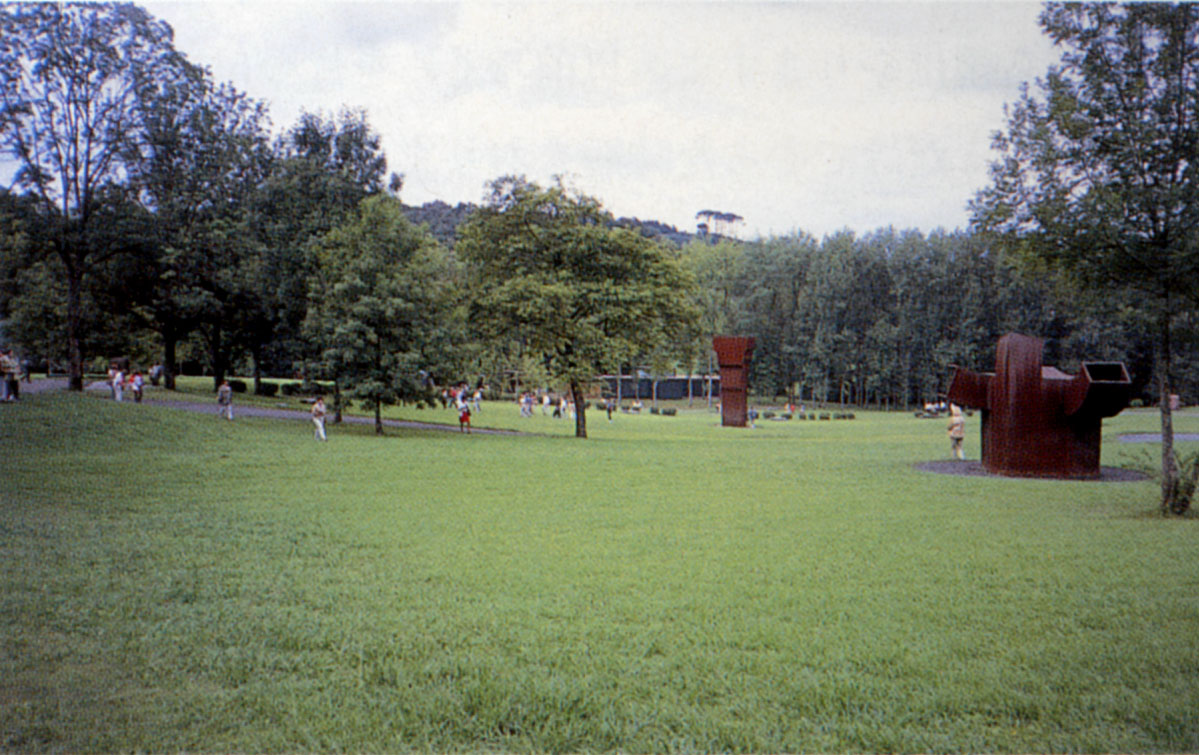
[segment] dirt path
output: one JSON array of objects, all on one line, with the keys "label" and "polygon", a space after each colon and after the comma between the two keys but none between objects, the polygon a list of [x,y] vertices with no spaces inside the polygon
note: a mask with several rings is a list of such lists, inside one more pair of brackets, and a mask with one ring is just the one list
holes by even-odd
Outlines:
[{"label": "dirt path", "polygon": [[[235,399],[234,412],[235,417],[256,417],[300,421],[311,421],[310,412],[300,409],[268,408],[238,405]],[[215,402],[165,399],[160,398],[160,391],[148,390],[142,403],[174,409],[215,415],[217,411]],[[404,420],[383,419],[382,423],[385,427],[450,432],[462,432],[454,425]],[[21,392],[32,394],[55,390],[65,390],[69,384],[66,378],[43,378],[21,384]],[[531,433],[510,430],[474,427],[471,433],[492,435],[527,436]],[[345,414],[342,423],[372,425],[375,418]],[[84,387],[86,391],[107,392],[109,387],[104,383],[94,382]]]}]

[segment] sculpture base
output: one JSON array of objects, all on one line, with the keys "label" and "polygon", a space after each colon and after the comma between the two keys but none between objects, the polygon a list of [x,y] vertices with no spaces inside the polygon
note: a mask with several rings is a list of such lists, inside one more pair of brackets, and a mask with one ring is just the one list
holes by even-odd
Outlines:
[{"label": "sculpture base", "polygon": [[913,466],[918,470],[931,473],[1002,479],[1054,480],[1067,482],[1072,481],[1129,482],[1136,482],[1149,479],[1149,475],[1138,471],[1112,467],[1101,467],[1098,477],[1082,477],[1038,476],[1026,475],[1012,476],[991,473],[985,469],[980,461],[941,460],[918,463]]}]

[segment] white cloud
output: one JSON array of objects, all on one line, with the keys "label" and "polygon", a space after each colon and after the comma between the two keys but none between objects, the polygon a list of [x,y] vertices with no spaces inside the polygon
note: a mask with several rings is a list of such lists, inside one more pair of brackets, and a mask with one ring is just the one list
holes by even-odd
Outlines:
[{"label": "white cloud", "polygon": [[1002,104],[1017,97],[1019,84],[1043,74],[1056,55],[1035,24],[1040,5],[1029,3],[423,3],[206,3],[149,3],[150,11],[174,25],[180,49],[250,94],[270,101],[277,129],[286,128],[302,109],[334,111],[344,104],[365,107],[383,138],[392,169],[407,174],[405,201],[479,201],[485,181],[515,171],[541,181],[562,172],[617,213],[659,219],[690,230],[698,209],[718,208],[745,216],[749,234],[806,230],[820,235],[846,227],[865,232],[887,223],[902,227],[957,227],[966,223],[965,202],[986,182],[990,132],[1003,126]]}]

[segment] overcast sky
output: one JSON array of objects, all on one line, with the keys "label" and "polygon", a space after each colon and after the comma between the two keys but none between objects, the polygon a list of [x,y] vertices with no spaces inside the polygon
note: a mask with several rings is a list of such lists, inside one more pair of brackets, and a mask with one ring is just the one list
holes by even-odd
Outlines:
[{"label": "overcast sky", "polygon": [[741,238],[805,231],[820,237],[847,227],[860,233],[887,226],[925,230],[966,226],[966,201],[987,182],[991,134],[1004,125],[1003,106],[1018,96],[1020,83],[1041,77],[1058,55],[1036,24],[1041,5],[1027,2],[918,3],[680,2],[531,3],[259,2],[155,2],[144,6],[175,28],[177,47],[222,80],[269,104],[276,132],[293,125],[302,110],[333,113],[344,105],[363,108],[382,139],[391,170],[405,175],[405,203],[481,201],[486,181],[514,172],[546,184],[557,173],[619,215],[655,219],[693,231],[699,210],[732,212],[745,217]]}]

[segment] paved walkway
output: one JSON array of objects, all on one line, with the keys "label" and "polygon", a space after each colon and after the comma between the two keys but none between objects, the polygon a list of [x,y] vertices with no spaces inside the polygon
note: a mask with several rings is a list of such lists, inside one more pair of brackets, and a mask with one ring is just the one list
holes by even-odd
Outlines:
[{"label": "paved walkway", "polygon": [[[1162,437],[1160,433],[1135,433],[1118,436],[1118,441],[1125,443],[1160,443]],[[1174,441],[1195,441],[1199,440],[1199,434],[1191,433],[1175,433],[1173,437]]]},{"label": "paved walkway", "polygon": [[[164,391],[148,388],[142,403],[175,409],[216,415],[217,409],[215,398],[210,402],[167,399],[160,398]],[[237,404],[235,398],[234,417],[256,417],[302,421],[311,421],[311,412],[302,409],[265,408]],[[382,424],[386,427],[435,431],[462,432],[454,425],[404,420],[383,419]],[[21,384],[22,393],[36,393],[54,390],[65,390],[68,385],[67,379],[49,378]],[[471,433],[493,435],[527,436],[532,433],[511,430],[474,427]],[[343,423],[373,425],[374,417],[343,414]],[[108,386],[101,382],[94,382],[84,386],[87,391],[108,392]]]}]

